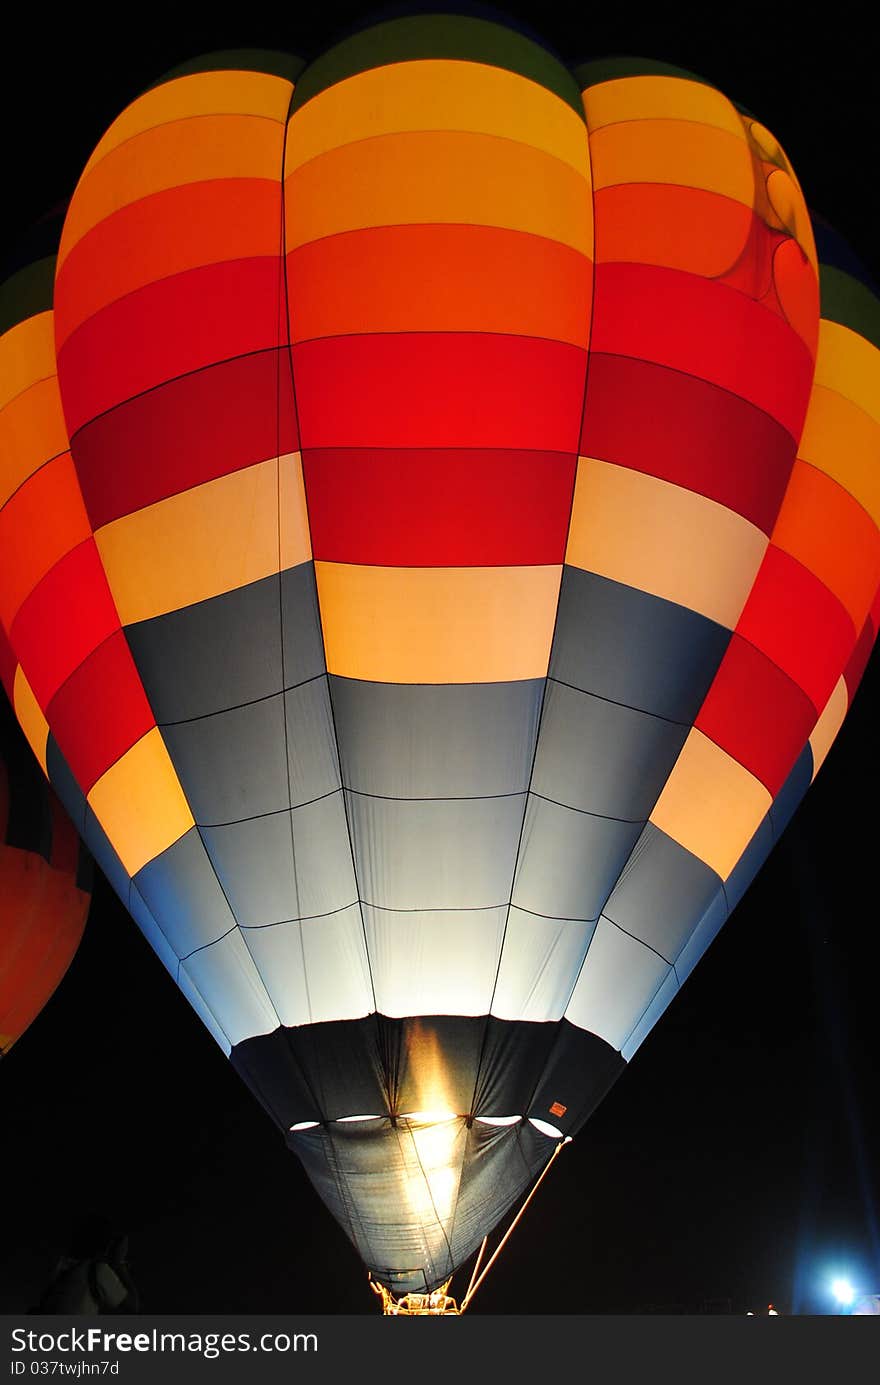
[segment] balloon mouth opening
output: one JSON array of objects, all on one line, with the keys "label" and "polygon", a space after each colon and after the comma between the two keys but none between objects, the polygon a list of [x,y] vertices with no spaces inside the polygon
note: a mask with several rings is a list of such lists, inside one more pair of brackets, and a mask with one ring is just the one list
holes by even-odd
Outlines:
[{"label": "balloon mouth opening", "polygon": [[[525,1121],[541,1134],[555,1140],[567,1138],[559,1127],[540,1119],[518,1113],[510,1115],[490,1116],[473,1116],[472,1124],[490,1127],[508,1127]],[[330,1129],[340,1125],[366,1124],[392,1119],[388,1113],[372,1114],[354,1114],[324,1121],[302,1121],[289,1126],[289,1133],[300,1133],[322,1128]],[[417,1111],[401,1113],[393,1119],[420,1125],[437,1125],[470,1118],[455,1112],[443,1110],[439,1111]]]}]

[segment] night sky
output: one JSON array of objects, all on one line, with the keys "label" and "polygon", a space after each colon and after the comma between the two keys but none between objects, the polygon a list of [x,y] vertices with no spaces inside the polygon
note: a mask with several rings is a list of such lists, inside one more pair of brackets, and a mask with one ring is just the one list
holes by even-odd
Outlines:
[{"label": "night sky", "polygon": [[[879,663],[875,657],[838,741],[789,829],[706,957],[576,1141],[564,1151],[474,1304],[480,1314],[735,1310],[832,1311],[827,1282],[840,1269],[864,1291],[880,1293],[880,1105],[875,1060],[879,940],[876,902]],[[22,1309],[37,1296],[77,1216],[98,1208],[130,1235],[132,1271],[147,1312],[377,1312],[362,1266],[276,1130],[173,984],[106,882],[99,877],[83,944],[58,992],[0,1069],[0,1161],[4,1188],[0,1236],[0,1311]],[[839,4],[798,33],[786,8],[753,5],[706,6],[699,22],[666,5],[645,13],[622,5],[565,7],[549,2],[506,6],[570,60],[632,52],[695,70],[754,112],[783,141],[810,203],[842,232],[879,280],[877,150],[880,129],[870,43]],[[164,71],[198,53],[226,47],[278,47],[307,56],[324,48],[367,5],[271,5],[249,0],[236,20],[190,14],[178,21],[134,11],[132,28],[96,35],[73,12],[60,20],[20,12],[3,54],[4,243],[68,195],[94,144],[120,109]]]}]

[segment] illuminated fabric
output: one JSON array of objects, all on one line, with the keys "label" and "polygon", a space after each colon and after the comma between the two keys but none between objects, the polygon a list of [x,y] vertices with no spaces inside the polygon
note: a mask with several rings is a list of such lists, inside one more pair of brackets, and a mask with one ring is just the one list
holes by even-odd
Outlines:
[{"label": "illuminated fabric", "polygon": [[[787,159],[773,135],[700,80],[649,64],[590,66],[576,78],[535,42],[488,21],[435,16],[390,21],[344,41],[296,77],[231,61],[161,83],[127,109],[96,148],[72,200],[60,244],[51,310],[20,317],[0,341],[2,605],[20,716],[89,846],[178,984],[283,1129],[315,1181],[376,1274],[403,1291],[439,1285],[529,1182],[553,1145],[526,1121],[474,1135],[470,1117],[526,1116],[576,1131],[675,995],[785,826],[840,726],[875,638],[879,568],[880,367],[874,298],[824,268],[822,321],[812,220]],[[387,1140],[399,1150],[408,1112],[440,1111],[461,1119],[446,1153],[461,1173],[449,1203],[400,1192],[417,1240],[388,1235]],[[377,1118],[371,1129],[334,1124],[358,1113]]]}]

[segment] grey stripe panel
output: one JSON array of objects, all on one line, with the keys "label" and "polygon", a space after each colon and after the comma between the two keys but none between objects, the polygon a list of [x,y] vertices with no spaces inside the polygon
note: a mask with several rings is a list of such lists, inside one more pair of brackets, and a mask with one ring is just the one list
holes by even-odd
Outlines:
[{"label": "grey stripe panel", "polygon": [[418,911],[397,912],[364,906],[364,922],[376,991],[376,1009],[391,1017],[439,1014],[478,1015],[488,1013],[505,926],[507,907],[478,910]]},{"label": "grey stripe panel", "polygon": [[492,1010],[494,1016],[504,1019],[547,1022],[560,1020],[570,996],[574,980],[578,975],[597,923],[539,917],[511,907],[506,931]]},{"label": "grey stripe panel", "polygon": [[208,1001],[215,1020],[233,1045],[249,1036],[272,1033],[279,1027],[278,1018],[239,929],[235,929],[213,944],[198,951],[181,963],[180,978],[189,977],[201,995]]},{"label": "grey stripe panel", "polygon": [[283,1025],[290,1026],[362,1017],[374,1010],[373,997],[360,908],[355,904],[328,916],[242,931],[242,935]]},{"label": "grey stripe panel", "polygon": [[169,848],[141,869],[134,878],[136,886],[176,953],[181,957],[219,938],[234,926],[235,920],[218,882],[197,828],[193,827]]},{"label": "grey stripe panel", "polygon": [[[272,695],[324,672],[325,667],[312,564],[306,562],[281,574],[281,596],[277,575],[179,610],[126,627],[126,634],[157,721],[161,724],[202,716]],[[284,665],[282,674],[281,607],[283,598]]]},{"label": "grey stripe panel", "polygon": [[203,828],[203,834],[213,863],[240,925],[258,927],[293,919],[335,912],[353,903],[357,897],[341,791],[299,808],[220,827]]},{"label": "grey stripe panel", "polygon": [[361,898],[367,903],[389,909],[461,909],[497,906],[509,899],[525,796],[521,794],[506,798],[420,801],[398,801],[347,794]]},{"label": "grey stripe panel", "polygon": [[543,688],[543,680],[473,685],[400,685],[365,682],[333,676],[330,683],[346,788],[394,798],[486,797],[524,791],[527,786]]},{"label": "grey stripe panel", "polygon": [[712,869],[654,825],[648,823],[604,910],[606,915],[623,929],[653,948],[669,961],[673,961],[720,887],[720,878]]},{"label": "grey stripe panel", "polygon": [[563,574],[557,623],[550,665],[551,677],[596,695],[690,725],[698,711],[730,639],[731,632],[693,611],[636,589],[566,565]]},{"label": "grey stripe panel", "polygon": [[566,1017],[572,1024],[601,1038],[618,1052],[632,1031],[634,1021],[649,1005],[669,971],[669,965],[652,950],[620,929],[604,917],[599,920],[566,1012]]},{"label": "grey stripe panel", "polygon": [[584,811],[632,821],[647,819],[684,743],[689,729],[551,681],[547,689],[532,787],[535,793]]},{"label": "grey stripe panel", "polygon": [[82,835],[85,827],[86,799],[56,741],[54,735],[50,732],[47,742],[46,753],[46,764],[47,772],[53,788],[68,813],[78,832]]},{"label": "grey stripe panel", "polygon": [[[278,695],[198,719],[163,727],[164,739],[197,823],[222,824],[279,811],[315,799],[340,787],[326,677],[321,677]],[[288,767],[282,755],[287,742]]]},{"label": "grey stripe panel", "polygon": [[601,911],[642,830],[642,823],[622,822],[577,811],[530,795],[524,828],[513,898],[514,904],[531,912],[555,918],[595,920]]}]

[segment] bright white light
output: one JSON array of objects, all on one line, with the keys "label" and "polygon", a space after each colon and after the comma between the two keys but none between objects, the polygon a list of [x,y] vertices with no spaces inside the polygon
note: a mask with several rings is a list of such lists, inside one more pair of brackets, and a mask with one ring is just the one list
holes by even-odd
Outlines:
[{"label": "bright white light", "polygon": [[380,1115],[368,1114],[356,1114],[338,1118],[336,1123],[347,1123],[371,1121],[383,1119]]},{"label": "bright white light", "polygon": [[522,1120],[522,1115],[518,1115],[489,1117],[475,1117],[474,1122],[478,1124],[495,1127],[500,1127],[509,1126],[517,1123]]},{"label": "bright white light", "polygon": [[401,1118],[416,1122],[427,1124],[438,1124],[458,1118],[456,1113],[446,1109],[438,1109],[401,1113]]},{"label": "bright white light", "polygon": [[838,1277],[833,1280],[831,1286],[831,1291],[838,1303],[842,1306],[848,1306],[852,1304],[855,1296],[855,1290],[849,1281],[843,1278]]},{"label": "bright white light", "polygon": [[289,1128],[292,1133],[315,1128],[319,1125],[319,1122],[311,1121],[305,1121],[294,1124]]},{"label": "bright white light", "polygon": [[529,1123],[541,1133],[551,1138],[558,1139],[563,1137],[563,1131],[556,1126],[542,1120],[535,1118],[529,1118]]}]

